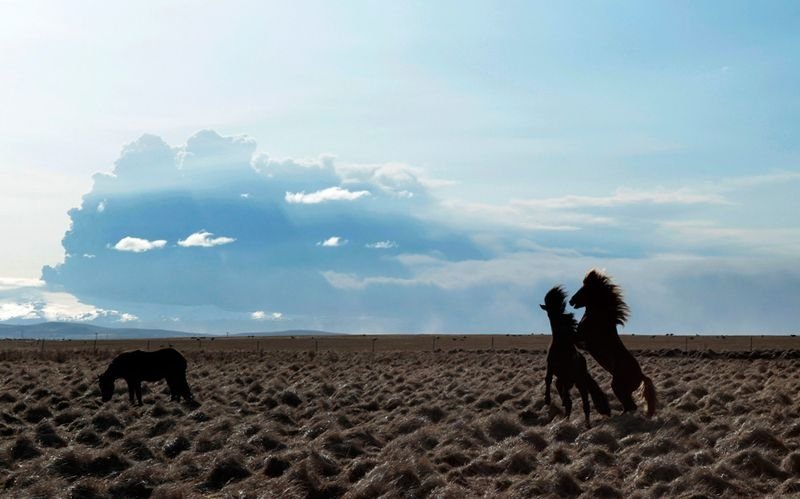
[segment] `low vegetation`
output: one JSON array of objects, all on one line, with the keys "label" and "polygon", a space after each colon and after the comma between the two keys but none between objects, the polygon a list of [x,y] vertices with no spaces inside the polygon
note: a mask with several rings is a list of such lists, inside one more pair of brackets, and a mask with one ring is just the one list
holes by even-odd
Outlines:
[{"label": "low vegetation", "polygon": [[640,359],[657,386],[661,405],[655,418],[621,415],[606,374],[595,368],[591,371],[612,400],[612,418],[592,414],[592,429],[585,429],[580,411],[565,421],[557,399],[550,408],[543,403],[544,353],[519,350],[422,352],[185,352],[189,363],[188,379],[199,405],[170,402],[165,383],[146,383],[143,407],[130,406],[122,380],[111,403],[101,403],[95,377],[108,365],[112,351],[59,352],[59,359],[33,353],[0,356],[0,495],[7,497],[137,497],[174,498],[202,496],[247,498],[334,497],[362,498],[385,497],[521,497],[544,496],[633,497],[790,495],[800,493],[800,377],[795,360],[684,356],[643,355]]}]

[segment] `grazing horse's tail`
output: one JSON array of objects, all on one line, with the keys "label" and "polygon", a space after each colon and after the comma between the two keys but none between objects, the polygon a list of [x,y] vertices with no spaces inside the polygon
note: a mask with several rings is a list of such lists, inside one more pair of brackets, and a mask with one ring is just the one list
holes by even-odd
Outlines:
[{"label": "grazing horse's tail", "polygon": [[588,380],[587,387],[596,410],[602,415],[609,416],[611,412],[608,398],[591,375],[589,375]]},{"label": "grazing horse's tail", "polygon": [[643,374],[643,382],[642,389],[643,393],[647,406],[647,411],[646,413],[647,417],[651,417],[655,414],[656,410],[657,402],[657,397],[655,387],[651,379],[647,376]]}]

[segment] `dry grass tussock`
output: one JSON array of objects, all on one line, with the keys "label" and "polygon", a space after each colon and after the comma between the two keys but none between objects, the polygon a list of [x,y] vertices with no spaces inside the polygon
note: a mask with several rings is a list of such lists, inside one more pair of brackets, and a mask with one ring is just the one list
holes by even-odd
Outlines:
[{"label": "dry grass tussock", "polygon": [[[787,359],[723,359],[644,357],[641,362],[656,384],[662,404],[655,419],[620,414],[615,400],[611,419],[592,413],[593,428],[585,428],[579,410],[565,421],[557,398],[551,407],[543,403],[544,354],[519,351],[431,353],[234,353],[190,353],[189,381],[200,406],[170,402],[163,383],[145,384],[144,407],[130,407],[122,381],[112,402],[102,405],[94,379],[107,365],[110,356],[78,355],[56,360],[8,356],[0,362],[0,494],[4,497],[148,497],[169,499],[204,496],[249,498],[498,497],[569,496],[600,497],[728,497],[799,494],[800,486],[800,371]],[[592,372],[607,391],[611,380],[596,368]]]}]

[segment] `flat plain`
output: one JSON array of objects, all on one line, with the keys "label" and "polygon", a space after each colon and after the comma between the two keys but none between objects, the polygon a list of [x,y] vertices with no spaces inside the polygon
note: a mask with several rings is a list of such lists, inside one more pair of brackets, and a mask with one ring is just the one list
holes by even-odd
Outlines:
[{"label": "flat plain", "polygon": [[[573,390],[574,414],[565,419],[558,396],[549,407],[543,402],[546,335],[492,335],[431,335],[214,338],[122,341],[0,341],[0,494],[4,497],[238,497],[351,497],[702,497],[792,496],[800,494],[800,373],[797,368],[800,339],[790,336],[623,336],[658,389],[660,405],[655,418],[623,414],[610,391],[610,378],[589,359],[591,369],[613,404],[610,419],[592,412],[592,428],[584,427],[578,394]],[[95,380],[117,353],[134,348],[153,349],[171,345],[186,355],[189,364],[188,379],[198,404],[170,402],[165,383],[145,383],[144,406],[130,406],[122,379],[111,402],[102,404]]]}]

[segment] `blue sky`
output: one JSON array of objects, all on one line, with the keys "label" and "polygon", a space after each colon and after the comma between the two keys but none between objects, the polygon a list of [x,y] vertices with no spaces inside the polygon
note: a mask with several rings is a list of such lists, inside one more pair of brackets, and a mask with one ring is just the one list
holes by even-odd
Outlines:
[{"label": "blue sky", "polygon": [[7,241],[0,249],[0,320],[69,319],[210,331],[317,327],[343,331],[522,331],[547,329],[536,305],[550,285],[561,283],[575,290],[588,267],[604,267],[625,287],[633,309],[629,331],[682,332],[791,332],[796,328],[800,283],[797,189],[800,185],[799,100],[800,7],[794,2],[558,2],[401,2],[233,2],[202,7],[193,2],[157,2],[110,6],[100,2],[4,2],[0,3],[0,225]]}]

